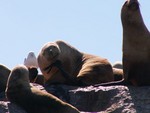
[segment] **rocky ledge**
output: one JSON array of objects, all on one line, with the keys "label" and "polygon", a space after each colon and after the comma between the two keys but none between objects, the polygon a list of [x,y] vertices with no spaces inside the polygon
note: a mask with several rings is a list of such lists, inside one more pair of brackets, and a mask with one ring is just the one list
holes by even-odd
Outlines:
[{"label": "rocky ledge", "polygon": [[[100,86],[94,87],[95,86],[82,87],[78,87],[62,85],[51,85],[53,86],[46,87],[46,90],[47,91],[53,94],[63,100],[71,104],[76,107],[81,111],[84,111],[81,113],[109,113],[107,112],[116,113],[149,113],[150,111],[150,87],[144,86],[146,87],[139,87],[127,86],[129,87],[123,86],[114,86],[104,87]],[[1,93],[0,100],[0,113],[27,113],[18,106],[9,102],[3,97],[3,93]],[[44,91],[45,91],[45,90],[43,87],[34,84],[36,87]]]}]

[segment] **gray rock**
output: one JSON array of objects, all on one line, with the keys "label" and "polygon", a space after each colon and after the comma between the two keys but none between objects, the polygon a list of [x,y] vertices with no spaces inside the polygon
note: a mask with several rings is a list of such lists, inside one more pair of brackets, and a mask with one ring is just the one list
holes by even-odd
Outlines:
[{"label": "gray rock", "polygon": [[[116,113],[149,113],[150,111],[150,87],[135,87],[129,86],[131,87],[121,86],[114,86],[104,87],[100,86],[96,87],[92,86],[84,87],[78,87],[62,85],[53,85],[45,88],[48,92],[49,92],[53,94],[63,100],[71,104],[76,107],[81,111],[85,111],[81,113],[109,113],[107,112]],[[11,103],[0,96],[1,97],[0,104],[0,113],[25,113],[25,111],[23,110],[18,106],[12,103]],[[44,87],[43,89],[40,85],[36,87],[44,91]]]}]

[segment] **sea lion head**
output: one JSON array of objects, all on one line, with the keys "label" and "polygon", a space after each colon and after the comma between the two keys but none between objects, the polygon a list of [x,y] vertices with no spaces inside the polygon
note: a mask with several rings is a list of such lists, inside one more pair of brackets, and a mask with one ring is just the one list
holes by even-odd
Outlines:
[{"label": "sea lion head", "polygon": [[42,56],[48,61],[51,61],[57,59],[57,57],[58,57],[60,53],[60,49],[59,49],[58,45],[57,45],[54,43],[48,42],[50,43],[45,44],[41,51]]},{"label": "sea lion head", "polygon": [[36,67],[30,67],[28,68],[29,72],[29,78],[31,83],[35,82],[35,80],[38,75],[38,71]]},{"label": "sea lion head", "polygon": [[30,87],[29,80],[29,72],[27,67],[23,65],[19,65],[15,67],[11,72],[9,76],[7,84],[7,88],[9,89],[9,88],[13,90],[17,90],[18,87],[18,89],[23,88],[29,88]]},{"label": "sea lion head", "polygon": [[138,25],[138,24],[136,24],[142,22],[141,21],[141,15],[140,11],[139,4],[138,0],[127,0],[124,4],[121,11],[121,18],[124,26],[125,25],[126,25],[128,21],[131,25],[132,24],[137,23],[135,24]]},{"label": "sea lion head", "polygon": [[[49,42],[44,45],[39,53],[38,58],[37,57],[39,67],[45,77],[45,80],[48,80],[51,76],[52,75],[57,72],[58,72],[58,69],[52,66],[51,65],[56,62],[56,61],[60,55],[61,52],[59,46],[57,44],[52,42]],[[50,65],[50,74],[45,68],[49,67]]]}]

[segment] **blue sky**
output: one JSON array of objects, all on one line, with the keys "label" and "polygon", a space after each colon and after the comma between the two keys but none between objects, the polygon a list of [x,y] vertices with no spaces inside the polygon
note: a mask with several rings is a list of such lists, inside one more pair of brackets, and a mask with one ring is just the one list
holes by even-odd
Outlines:
[{"label": "blue sky", "polygon": [[[125,0],[0,0],[0,53],[0,63],[5,65],[10,68],[12,68],[18,64],[22,64],[29,51],[34,51],[37,56],[43,44],[57,40],[63,40],[69,43],[76,48],[81,51],[97,55],[108,59],[112,63],[122,60],[122,28],[121,24],[120,15],[121,8]],[[150,30],[150,0],[141,0],[140,3],[141,10],[145,23]]]}]

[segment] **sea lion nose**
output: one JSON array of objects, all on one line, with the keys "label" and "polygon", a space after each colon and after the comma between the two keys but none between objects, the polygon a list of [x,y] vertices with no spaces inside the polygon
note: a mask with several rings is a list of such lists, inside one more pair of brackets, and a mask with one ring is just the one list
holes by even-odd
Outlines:
[{"label": "sea lion nose", "polygon": [[49,50],[49,55],[53,56],[53,49],[51,47]]},{"label": "sea lion nose", "polygon": [[133,3],[137,3],[139,1],[137,0],[126,0],[128,1],[128,5],[131,5]]},{"label": "sea lion nose", "polygon": [[54,50],[51,48],[50,47],[49,52],[52,52]]}]

